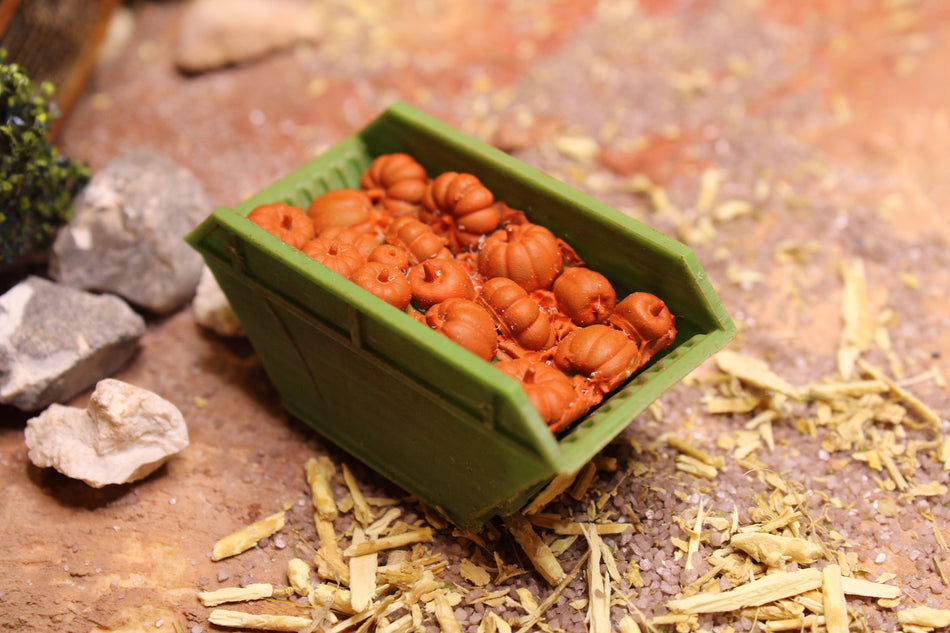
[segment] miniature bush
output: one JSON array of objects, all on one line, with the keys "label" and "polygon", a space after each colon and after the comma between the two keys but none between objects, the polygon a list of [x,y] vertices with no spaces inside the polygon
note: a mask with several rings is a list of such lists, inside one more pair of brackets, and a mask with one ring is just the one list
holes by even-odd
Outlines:
[{"label": "miniature bush", "polygon": [[72,216],[72,199],[89,179],[89,167],[64,156],[51,144],[48,135],[50,123],[59,115],[51,99],[55,90],[50,82],[42,82],[38,89],[18,64],[6,62],[7,52],[0,48],[0,262],[14,262],[31,253],[42,251],[49,246],[57,229]]}]

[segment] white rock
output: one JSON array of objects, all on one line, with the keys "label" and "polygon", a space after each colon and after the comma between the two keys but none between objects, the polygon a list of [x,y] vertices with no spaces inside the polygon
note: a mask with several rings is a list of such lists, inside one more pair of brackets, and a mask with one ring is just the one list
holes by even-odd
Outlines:
[{"label": "white rock", "polygon": [[188,429],[182,414],[173,404],[150,391],[111,378],[99,381],[86,409],[55,404],[27,422],[25,437],[29,459],[39,467],[52,467],[67,476],[81,480],[96,488],[135,481],[147,476],[188,445]]},{"label": "white rock", "polygon": [[218,284],[210,269],[206,266],[203,271],[192,304],[195,319],[198,324],[213,331],[222,336],[231,337],[244,336],[244,331],[226,296]]},{"label": "white rock", "polygon": [[305,0],[191,0],[183,14],[175,55],[176,63],[181,70],[196,73],[257,59],[269,53],[290,47],[299,43],[315,43],[323,33],[323,23],[319,3]]}]

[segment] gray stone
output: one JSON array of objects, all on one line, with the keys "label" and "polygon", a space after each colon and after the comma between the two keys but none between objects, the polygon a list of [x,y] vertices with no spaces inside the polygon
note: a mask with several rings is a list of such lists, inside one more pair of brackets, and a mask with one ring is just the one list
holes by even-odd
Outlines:
[{"label": "gray stone", "polygon": [[76,215],[58,234],[53,246],[49,272],[53,279],[73,287],[117,294],[135,305],[157,313],[167,313],[181,307],[191,300],[199,280],[203,264],[202,257],[182,239],[212,211],[205,190],[186,168],[149,150],[133,151],[114,161],[95,174],[76,200]]},{"label": "gray stone", "polygon": [[221,289],[210,269],[205,267],[200,280],[192,305],[195,320],[201,326],[225,337],[240,337],[245,335],[241,324],[230,305],[229,301]]},{"label": "gray stone", "polygon": [[113,373],[126,364],[136,351],[138,341],[146,331],[144,320],[121,299],[113,295],[97,295],[51,282],[38,277],[29,277],[0,296],[0,401],[27,411],[38,410],[52,403],[66,401]]},{"label": "gray stone", "polygon": [[321,35],[323,22],[319,14],[320,4],[309,0],[191,0],[183,14],[175,54],[176,64],[182,71],[196,73],[254,60],[273,52],[301,43],[314,43]]},{"label": "gray stone", "polygon": [[27,422],[25,437],[29,459],[38,467],[52,467],[67,476],[81,480],[96,488],[139,480],[151,474],[172,456],[185,448],[189,442],[187,426],[181,413],[173,404],[148,390],[113,379],[104,379],[97,384],[86,409],[55,404]]}]

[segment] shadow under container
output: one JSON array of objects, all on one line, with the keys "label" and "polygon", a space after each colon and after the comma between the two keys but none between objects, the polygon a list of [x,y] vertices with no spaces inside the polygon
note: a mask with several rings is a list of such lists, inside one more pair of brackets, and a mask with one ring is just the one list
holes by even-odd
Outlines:
[{"label": "shadow under container", "polygon": [[[404,104],[394,104],[362,130],[233,208],[219,208],[185,239],[200,252],[227,297],[288,412],[314,427],[320,434],[418,498],[440,509],[460,527],[477,528],[493,516],[516,512],[553,477],[578,471],[654,400],[732,339],[736,330],[691,249],[559,181]],[[607,276],[620,298],[633,291],[648,291],[662,298],[676,317],[678,333],[674,343],[579,421],[557,436],[550,432],[515,379],[264,231],[244,217],[259,204],[282,201],[305,208],[314,197],[330,189],[359,187],[360,176],[375,156],[407,152],[426,168],[431,178],[445,171],[473,173],[499,199],[570,244],[589,267]]]}]

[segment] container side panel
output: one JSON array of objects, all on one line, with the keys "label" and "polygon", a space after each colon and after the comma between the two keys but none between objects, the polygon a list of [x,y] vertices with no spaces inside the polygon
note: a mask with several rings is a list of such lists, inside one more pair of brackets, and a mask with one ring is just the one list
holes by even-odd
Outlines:
[{"label": "container side panel", "polygon": [[[394,322],[384,322],[363,317],[362,321],[362,345],[394,368],[424,384],[437,385],[433,387],[447,399],[462,406],[487,429],[543,456],[552,468],[557,469],[559,454],[556,444],[527,397],[515,381],[483,359],[469,353],[435,332],[427,331],[424,337],[407,336]],[[446,363],[442,358],[431,353],[433,346],[445,347],[445,353],[456,359],[458,363]],[[405,317],[408,327],[426,329],[405,315],[395,315],[401,320]],[[473,380],[473,373],[479,380]]]},{"label": "container side panel", "polygon": [[313,384],[299,391],[280,389],[286,408],[382,475],[445,511],[458,524],[472,526],[485,518],[485,513],[497,507],[503,508],[530,484],[542,482],[554,475],[548,466],[521,446],[503,439],[459,408],[388,365],[329,332],[316,332],[311,321],[294,311],[274,305],[284,328],[291,333],[298,355],[305,360],[307,375],[315,378]]},{"label": "container side panel", "polygon": [[[208,263],[223,292],[230,297],[229,301],[246,332],[250,334],[249,338],[268,376],[279,375],[283,378],[274,382],[283,390],[294,392],[308,392],[312,390],[313,379],[303,358],[295,351],[293,340],[273,310],[258,296],[246,292],[245,280],[234,274],[233,270],[212,261]],[[313,397],[322,399],[322,394],[315,393]]]}]

